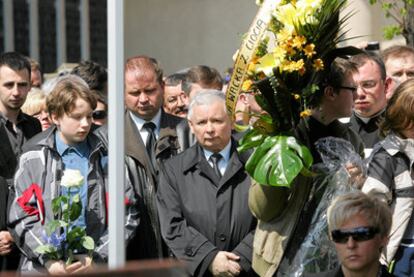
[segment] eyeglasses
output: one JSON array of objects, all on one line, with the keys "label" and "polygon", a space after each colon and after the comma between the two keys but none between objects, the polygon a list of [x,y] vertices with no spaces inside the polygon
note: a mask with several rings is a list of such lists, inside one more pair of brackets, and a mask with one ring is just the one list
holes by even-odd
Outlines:
[{"label": "eyeglasses", "polygon": [[374,227],[358,227],[353,229],[347,230],[339,230],[341,229],[333,230],[331,233],[332,240],[336,243],[347,243],[350,236],[355,241],[362,242],[360,241],[365,241],[373,239],[375,235],[379,233],[379,229]]},{"label": "eyeglasses", "polygon": [[336,88],[341,89],[350,90],[352,93],[356,93],[358,89],[359,88],[360,88],[365,91],[368,91],[372,89],[377,86],[378,82],[379,81],[373,80],[368,80],[366,81],[362,81],[357,85],[355,87],[347,86],[339,86]]},{"label": "eyeglasses", "polygon": [[96,110],[98,111],[93,111],[92,115],[93,119],[97,120],[101,120],[106,118],[107,116],[107,112],[103,110]]},{"label": "eyeglasses", "polygon": [[351,93],[355,94],[357,91],[358,87],[341,86],[340,86],[336,87],[338,89],[350,90],[351,92]]}]

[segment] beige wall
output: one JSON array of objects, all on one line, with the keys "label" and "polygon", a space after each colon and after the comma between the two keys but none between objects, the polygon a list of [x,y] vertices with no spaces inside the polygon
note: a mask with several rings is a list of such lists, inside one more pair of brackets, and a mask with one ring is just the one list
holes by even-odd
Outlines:
[{"label": "beige wall", "polygon": [[[233,65],[232,56],[241,43],[241,37],[248,29],[258,9],[254,0],[125,0],[125,57],[140,54],[145,54],[157,58],[161,63],[167,74],[197,64],[204,64],[215,67],[221,72],[226,68]],[[348,26],[349,31],[348,37],[356,38],[345,43],[354,45],[363,41],[382,40],[382,26],[387,23],[380,6],[370,6],[367,0],[350,0],[349,9],[355,12]],[[381,48],[390,43],[382,43]]]},{"label": "beige wall", "polygon": [[160,61],[166,73],[171,73],[183,68],[198,64],[203,64],[215,67],[221,72],[226,68],[233,65],[232,56],[239,47],[241,42],[241,35],[247,31],[257,11],[257,7],[254,0],[125,0],[125,57],[140,54],[144,54],[152,56]]},{"label": "beige wall", "polygon": [[384,41],[383,36],[383,26],[391,24],[395,24],[393,20],[385,18],[384,13],[379,5],[370,5],[368,0],[350,0],[347,8],[343,14],[350,12],[354,13],[349,22],[347,28],[349,31],[346,37],[353,38],[345,43],[348,45],[356,45],[363,42],[370,41],[380,41],[382,50],[392,44],[403,44],[405,40],[401,37],[397,37],[392,41]]}]

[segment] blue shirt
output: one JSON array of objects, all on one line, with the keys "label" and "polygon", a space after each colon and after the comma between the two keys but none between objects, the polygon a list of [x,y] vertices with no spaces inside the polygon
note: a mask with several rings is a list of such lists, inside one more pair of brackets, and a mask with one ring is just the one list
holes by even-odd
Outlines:
[{"label": "blue shirt", "polygon": [[[79,193],[81,199],[82,205],[82,210],[81,214],[76,222],[72,226],[86,227],[85,212],[85,208],[87,205],[87,180],[89,169],[89,160],[90,148],[86,140],[82,142],[75,145],[70,146],[65,144],[60,137],[58,132],[56,132],[55,137],[56,148],[58,152],[62,159],[63,165],[63,170],[68,169],[79,170],[84,178],[84,182],[82,186],[78,189],[71,188],[71,194],[73,195]],[[68,191],[65,187],[61,187],[61,195],[68,195]]]}]

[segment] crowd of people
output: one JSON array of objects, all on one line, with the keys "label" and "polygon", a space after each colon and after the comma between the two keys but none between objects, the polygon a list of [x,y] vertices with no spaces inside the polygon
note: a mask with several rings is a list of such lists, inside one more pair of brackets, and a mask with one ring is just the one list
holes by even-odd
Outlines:
[{"label": "crowd of people", "polygon": [[[226,113],[225,80],[216,69],[203,65],[193,66],[166,76],[156,59],[142,55],[128,58],[124,70],[125,130],[125,224],[126,256],[128,260],[160,259],[173,257],[183,261],[190,276],[285,276],[285,269],[290,267],[305,238],[312,230],[311,220],[326,188],[315,175],[297,176],[291,188],[266,186],[253,181],[244,168],[251,152],[238,153],[238,140],[244,134],[235,132],[234,123],[253,126],[257,114],[264,113],[254,96],[258,91],[240,93],[235,119]],[[0,55],[0,206],[0,270],[15,270],[25,273],[69,274],[91,271],[96,264],[106,264],[108,257],[108,208],[107,167],[108,161],[107,94],[107,70],[93,61],[81,61],[73,70],[51,80],[44,80],[38,63],[16,52],[8,52]],[[300,120],[293,135],[312,152],[316,171],[323,160],[315,144],[322,138],[333,137],[348,141],[359,159],[365,159],[367,168],[351,160],[344,164],[351,192],[337,196],[326,211],[326,231],[337,254],[337,262],[316,270],[300,272],[306,276],[412,276],[414,272],[414,199],[412,167],[414,158],[414,49],[407,46],[392,46],[378,55],[362,50],[349,57],[337,57],[327,70],[326,75],[312,99],[312,114]],[[66,263],[66,257],[52,257],[37,250],[46,243],[44,234],[47,224],[60,216],[54,212],[54,199],[74,192],[61,185],[63,173],[70,169],[79,171],[84,178],[77,192],[82,206],[78,219],[66,228],[81,227],[95,242],[93,253],[78,252],[72,263]]]}]

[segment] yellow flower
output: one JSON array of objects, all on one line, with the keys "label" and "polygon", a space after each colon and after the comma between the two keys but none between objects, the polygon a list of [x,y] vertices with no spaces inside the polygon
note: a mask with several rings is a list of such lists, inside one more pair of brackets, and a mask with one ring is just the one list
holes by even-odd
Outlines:
[{"label": "yellow flower", "polygon": [[253,74],[255,72],[256,68],[256,64],[252,62],[250,62],[247,69],[248,71],[248,73]]},{"label": "yellow flower", "polygon": [[289,4],[282,5],[277,8],[274,12],[273,14],[277,19],[280,22],[289,30],[294,30],[295,23],[299,21],[300,23],[300,20],[298,20],[298,12],[296,8],[292,3],[287,3]]},{"label": "yellow flower", "polygon": [[285,59],[286,54],[286,50],[281,47],[276,47],[274,50],[273,54],[274,58],[279,60],[281,61]]},{"label": "yellow flower", "polygon": [[321,58],[320,60],[319,58],[315,60],[314,61],[313,66],[316,70],[317,71],[323,70],[324,68],[324,64]]},{"label": "yellow flower", "polygon": [[256,73],[258,73],[263,72],[265,75],[269,76],[274,72],[271,70],[275,67],[279,66],[281,60],[275,57],[275,53],[269,53],[259,59],[258,63],[256,66]]},{"label": "yellow flower", "polygon": [[296,50],[292,47],[293,46],[287,45],[285,49],[287,55],[290,56],[294,56],[296,54]]},{"label": "yellow flower", "polygon": [[293,94],[295,100],[299,100],[300,99],[300,95],[298,94]]},{"label": "yellow flower", "polygon": [[242,85],[242,91],[248,91],[251,87],[253,83],[252,80],[248,79],[244,81]]},{"label": "yellow flower", "polygon": [[307,117],[308,117],[312,115],[312,111],[309,109],[307,109],[305,110],[300,113],[300,117],[304,118]]},{"label": "yellow flower", "polygon": [[314,52],[315,46],[312,42],[311,44],[307,44],[304,48],[303,50],[305,54],[308,57],[306,58],[310,58],[315,54],[316,54],[315,50]]},{"label": "yellow flower", "polygon": [[283,29],[282,29],[278,32],[276,36],[278,41],[287,41],[291,39],[293,34],[293,30],[289,30],[285,28]]},{"label": "yellow flower", "polygon": [[292,43],[293,47],[294,47],[300,50],[302,49],[302,45],[306,44],[306,37],[302,36],[295,36],[293,39]]}]

